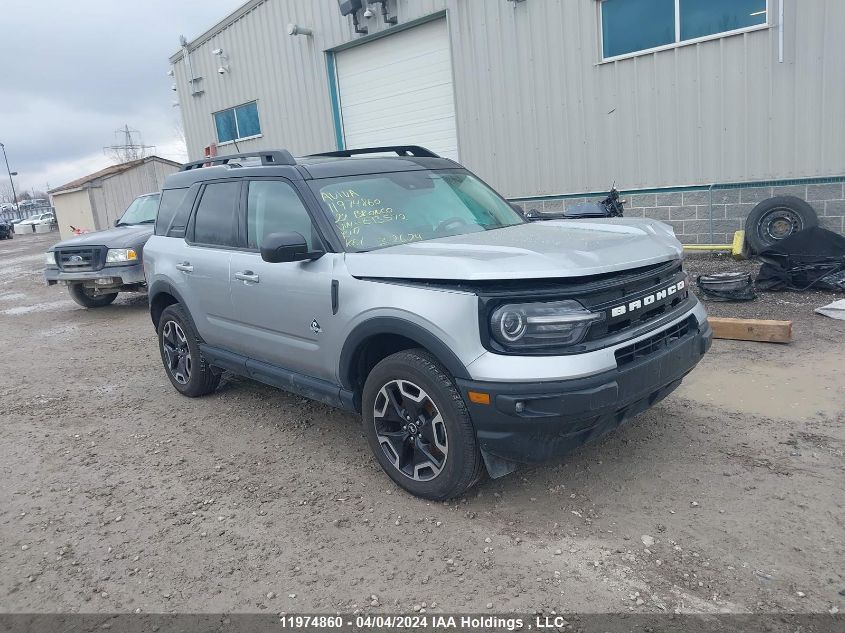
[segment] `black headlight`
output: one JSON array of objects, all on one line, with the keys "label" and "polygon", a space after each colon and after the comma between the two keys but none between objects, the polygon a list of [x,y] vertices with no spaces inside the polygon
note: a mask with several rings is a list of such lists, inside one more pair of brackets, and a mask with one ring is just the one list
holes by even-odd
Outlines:
[{"label": "black headlight", "polygon": [[505,348],[516,350],[566,346],[578,344],[583,340],[592,324],[604,319],[603,314],[592,313],[575,300],[562,300],[564,301],[526,303],[502,305],[493,312],[490,319],[490,329],[492,338]]}]

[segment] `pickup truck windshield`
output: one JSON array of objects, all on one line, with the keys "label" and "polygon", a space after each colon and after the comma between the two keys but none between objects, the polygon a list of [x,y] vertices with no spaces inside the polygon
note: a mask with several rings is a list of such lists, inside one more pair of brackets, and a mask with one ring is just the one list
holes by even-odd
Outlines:
[{"label": "pickup truck windshield", "polygon": [[147,223],[154,223],[158,210],[160,194],[137,197],[129,206],[116,224],[117,226]]},{"label": "pickup truck windshield", "polygon": [[311,182],[311,187],[332,221],[333,227],[349,252],[360,252],[431,239],[496,229],[523,223],[524,219],[502,198],[472,175],[458,170],[429,171],[421,170],[319,180]]}]

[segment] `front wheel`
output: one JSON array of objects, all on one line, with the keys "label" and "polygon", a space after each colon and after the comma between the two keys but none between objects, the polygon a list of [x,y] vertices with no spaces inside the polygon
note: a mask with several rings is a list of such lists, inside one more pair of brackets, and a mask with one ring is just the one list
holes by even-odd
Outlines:
[{"label": "front wheel", "polygon": [[370,446],[380,465],[395,483],[416,496],[439,501],[460,495],[474,485],[482,475],[483,468],[475,431],[464,402],[452,378],[434,357],[423,349],[412,349],[391,355],[377,364],[367,377],[362,396],[362,413],[365,432]]},{"label": "front wheel", "polygon": [[104,307],[114,302],[119,293],[111,293],[103,294],[95,293],[93,289],[87,288],[81,283],[68,285],[69,293],[75,302],[81,306],[87,308],[95,308]]}]

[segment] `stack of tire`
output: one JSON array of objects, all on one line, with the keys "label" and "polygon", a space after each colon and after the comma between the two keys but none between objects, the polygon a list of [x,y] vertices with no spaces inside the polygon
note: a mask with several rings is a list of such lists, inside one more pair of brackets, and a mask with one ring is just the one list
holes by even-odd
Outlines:
[{"label": "stack of tire", "polygon": [[818,226],[818,217],[812,206],[802,199],[792,196],[777,196],[760,202],[750,213],[745,223],[745,234],[746,240],[753,253],[759,253],[776,243],[802,230],[813,227]]}]

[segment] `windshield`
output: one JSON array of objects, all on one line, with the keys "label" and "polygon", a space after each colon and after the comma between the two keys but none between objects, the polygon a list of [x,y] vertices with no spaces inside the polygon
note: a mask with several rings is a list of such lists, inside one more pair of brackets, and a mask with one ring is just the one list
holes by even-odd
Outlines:
[{"label": "windshield", "polygon": [[311,182],[311,186],[330,218],[347,251],[358,252],[449,236],[496,229],[523,223],[523,219],[506,201],[476,178],[463,171],[453,170],[433,171],[421,170],[362,176],[325,179]]},{"label": "windshield", "polygon": [[117,223],[118,226],[135,224],[152,223],[155,221],[159,204],[159,200],[160,194],[143,196],[138,197],[131,203]]}]

